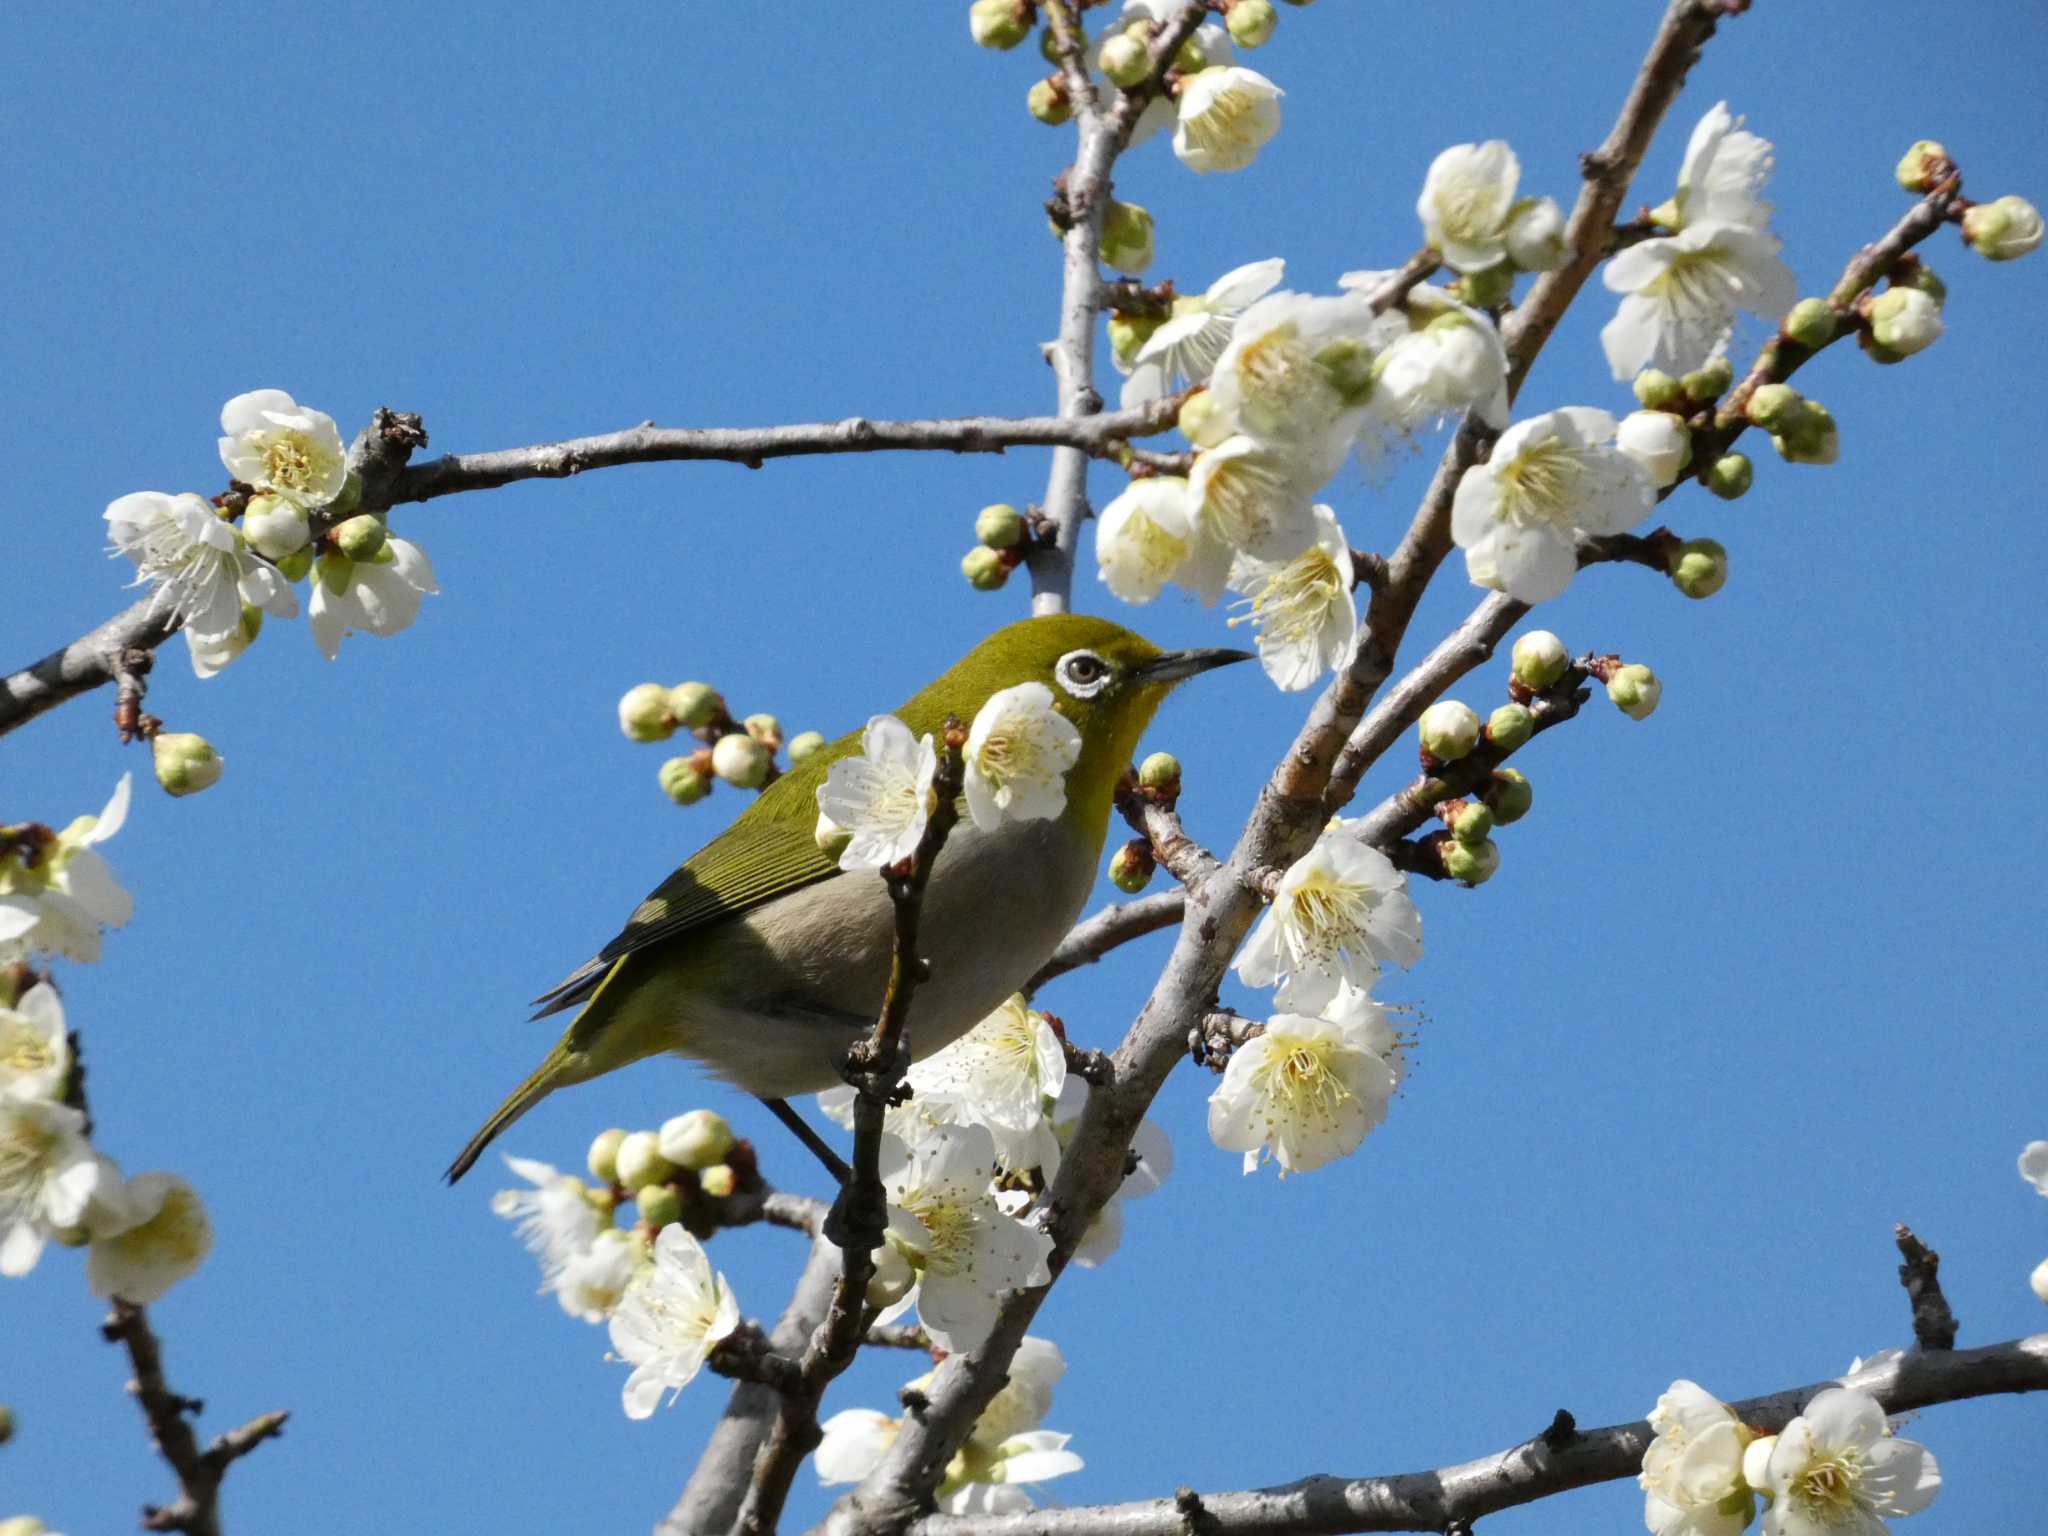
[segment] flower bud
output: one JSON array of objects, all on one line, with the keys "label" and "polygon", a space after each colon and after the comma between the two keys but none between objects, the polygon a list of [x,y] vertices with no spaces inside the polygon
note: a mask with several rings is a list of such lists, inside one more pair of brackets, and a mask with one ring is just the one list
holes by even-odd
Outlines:
[{"label": "flower bud", "polygon": [[702,772],[693,756],[676,756],[666,760],[658,771],[658,781],[663,792],[677,805],[686,806],[699,802],[708,795],[712,787],[710,778]]},{"label": "flower bud", "polygon": [[1751,395],[1745,408],[1745,414],[1750,422],[1773,434],[1779,434],[1788,430],[1803,414],[1806,403],[1796,390],[1784,383],[1767,383],[1756,389]]},{"label": "flower bud", "polygon": [[1504,752],[1512,752],[1525,745],[1534,733],[1535,720],[1532,712],[1521,703],[1510,703],[1497,707],[1489,716],[1486,727],[1486,739],[1494,746]]},{"label": "flower bud", "polygon": [[1123,273],[1134,275],[1142,273],[1154,259],[1154,221],[1148,210],[1141,206],[1112,200],[1105,214],[1101,246],[1101,258],[1106,264]]},{"label": "flower bud", "polygon": [[2031,1273],[2029,1279],[2030,1288],[2041,1302],[2048,1305],[2048,1259],[2044,1259]]},{"label": "flower bud", "polygon": [[1550,271],[1561,267],[1566,260],[1565,221],[1556,200],[1547,197],[1519,199],[1509,210],[1504,232],[1509,258],[1515,266],[1525,271]]},{"label": "flower bud", "polygon": [[668,690],[668,709],[678,726],[693,730],[709,724],[724,712],[724,702],[714,689],[700,682],[685,682]]},{"label": "flower bud", "polygon": [[702,1170],[699,1176],[700,1187],[705,1195],[715,1199],[727,1199],[734,1193],[737,1186],[737,1175],[732,1167],[724,1163],[717,1163]]},{"label": "flower bud", "polygon": [[1489,807],[1478,801],[1464,801],[1454,810],[1446,821],[1446,825],[1457,841],[1468,845],[1483,842],[1489,837],[1494,825],[1494,817]]},{"label": "flower bud", "polygon": [[1753,467],[1748,457],[1740,452],[1730,452],[1718,458],[1708,471],[1705,482],[1707,489],[1722,500],[1736,500],[1749,491],[1753,480]]},{"label": "flower bud", "polygon": [[1120,87],[1135,87],[1149,78],[1151,66],[1148,46],[1141,35],[1126,31],[1113,34],[1104,41],[1098,56],[1098,64],[1105,76]]},{"label": "flower bud", "polygon": [[296,582],[304,579],[311,573],[316,553],[310,545],[291,554],[278,558],[274,563],[287,581]]},{"label": "flower bud", "polygon": [[1486,269],[1460,275],[1457,286],[1459,295],[1463,302],[1476,308],[1490,309],[1506,304],[1511,295],[1517,268],[1511,262],[1498,262]]},{"label": "flower bud", "polygon": [[1836,462],[1839,451],[1839,434],[1834,420],[1825,407],[1809,400],[1797,418],[1786,431],[1773,437],[1774,446],[1787,462],[1824,465]]},{"label": "flower bud", "polygon": [[1966,242],[1981,255],[1992,261],[2007,261],[2029,254],[2040,245],[2043,237],[2043,217],[2033,204],[2015,195],[2004,195],[1992,202],[1974,205],[1962,217],[1962,230]]},{"label": "flower bud", "polygon": [[1661,370],[1647,369],[1637,375],[1633,383],[1634,394],[1643,408],[1651,410],[1677,409],[1684,401],[1685,392],[1678,380]]},{"label": "flower bud", "polygon": [[1698,538],[1676,546],[1667,554],[1667,570],[1675,586],[1689,598],[1702,599],[1712,596],[1724,587],[1728,573],[1728,562],[1725,547],[1711,538]]},{"label": "flower bud", "polygon": [[723,1161],[735,1143],[732,1129],[722,1116],[708,1109],[697,1109],[672,1117],[663,1123],[658,1134],[658,1149],[667,1160],[683,1168],[700,1171]]},{"label": "flower bud", "polygon": [[990,591],[1000,589],[1007,580],[1011,567],[998,551],[978,543],[962,557],[960,568],[968,583],[977,590]]},{"label": "flower bud", "polygon": [[1133,838],[1121,845],[1112,856],[1108,868],[1109,880],[1120,890],[1130,894],[1141,892],[1150,883],[1156,867],[1155,857],[1149,841],[1143,838]]},{"label": "flower bud", "polygon": [[1870,339],[1875,346],[1900,357],[1912,355],[1932,344],[1942,334],[1943,324],[1940,306],[1926,294],[1916,289],[1891,286],[1871,303],[1868,314]]},{"label": "flower bud", "polygon": [[1023,0],[973,0],[969,13],[970,32],[975,42],[985,48],[1007,50],[1018,45],[1031,34],[1033,11]]},{"label": "flower bud", "polygon": [[1788,313],[1782,323],[1783,333],[1800,346],[1810,349],[1818,349],[1833,339],[1837,328],[1837,317],[1825,299],[1810,297],[1800,300]]},{"label": "flower bud", "polygon": [[1277,25],[1277,15],[1269,0],[1235,0],[1226,15],[1226,28],[1233,42],[1246,49],[1257,49],[1270,39]]},{"label": "flower bud", "polygon": [[885,1308],[902,1299],[916,1282],[916,1274],[903,1254],[893,1245],[885,1243],[873,1249],[874,1272],[866,1290],[866,1302],[870,1307]]},{"label": "flower bud", "polygon": [[614,1127],[600,1132],[592,1141],[586,1155],[586,1166],[593,1179],[607,1187],[617,1181],[617,1155],[628,1134],[623,1129]]},{"label": "flower bud", "polygon": [[1692,400],[1703,404],[1720,398],[1734,383],[1734,371],[1732,363],[1724,355],[1712,358],[1698,369],[1683,376],[1680,382],[1685,394]]},{"label": "flower bud", "polygon": [[651,1131],[636,1131],[625,1136],[615,1151],[616,1181],[630,1192],[635,1192],[648,1185],[666,1183],[674,1177],[676,1170],[660,1153],[657,1135]]},{"label": "flower bud", "polygon": [[1176,792],[1180,787],[1182,768],[1178,759],[1169,752],[1157,751],[1148,755],[1138,767],[1138,780],[1142,787],[1159,791]]},{"label": "flower bud", "polygon": [[814,730],[801,733],[788,741],[787,750],[791,765],[799,765],[828,745],[821,733]]},{"label": "flower bud", "polygon": [[[1183,41],[1173,60],[1173,69],[1183,76],[1190,76],[1209,66],[1211,60],[1198,30]],[[1143,28],[1143,22],[1134,22],[1134,27]]]},{"label": "flower bud", "polygon": [[1745,1447],[1740,1465],[1743,1481],[1752,1489],[1761,1493],[1770,1493],[1771,1485],[1768,1479],[1768,1466],[1778,1438],[1775,1434],[1759,1436]]},{"label": "flower bud", "polygon": [[1948,162],[1947,151],[1938,141],[1921,140],[1915,142],[1895,166],[1895,177],[1901,189],[1916,194],[1923,194],[1931,190],[1935,183],[1935,170]]},{"label": "flower bud", "polygon": [[1232,435],[1234,428],[1227,413],[1208,390],[1204,389],[1191,395],[1180,408],[1177,425],[1183,436],[1197,448],[1213,448]]},{"label": "flower bud", "polygon": [[655,1230],[674,1224],[682,1217],[682,1201],[678,1190],[669,1183],[656,1183],[641,1187],[636,1193],[636,1202],[640,1220]]},{"label": "flower bud", "polygon": [[1661,698],[1661,683],[1651,669],[1641,664],[1626,664],[1614,669],[1606,684],[1607,696],[1623,713],[1636,720],[1646,719],[1654,712]]},{"label": "flower bud", "polygon": [[772,756],[762,744],[745,734],[731,733],[720,738],[712,749],[712,769],[717,776],[737,788],[757,789],[767,782],[772,764]]},{"label": "flower bud", "polygon": [[1642,465],[1654,486],[1661,490],[1674,484],[1691,459],[1691,433],[1679,417],[1660,411],[1640,410],[1625,416],[1618,425],[1615,442],[1619,449]]},{"label": "flower bud", "polygon": [[1527,814],[1533,804],[1533,792],[1525,776],[1514,768],[1500,767],[1494,769],[1484,799],[1493,814],[1496,825],[1503,826],[1514,823]]},{"label": "flower bud", "polygon": [[374,561],[385,549],[388,536],[383,519],[373,514],[359,514],[339,523],[330,531],[336,548],[351,561],[366,563]]},{"label": "flower bud", "polygon": [[1498,868],[1500,857],[1497,845],[1487,838],[1470,843],[1454,838],[1443,841],[1439,846],[1441,860],[1445,873],[1455,880],[1467,886],[1478,886],[1491,878]]},{"label": "flower bud", "polygon": [[821,812],[818,816],[814,828],[814,841],[819,850],[835,861],[852,842],[852,832],[841,827]]},{"label": "flower bud", "polygon": [[779,749],[784,741],[781,725],[777,717],[767,713],[755,713],[746,717],[741,725],[747,734],[771,753]]},{"label": "flower bud", "polygon": [[1116,362],[1121,368],[1128,369],[1135,366],[1139,352],[1164,321],[1160,317],[1135,315],[1113,310],[1107,323],[1107,332]]},{"label": "flower bud", "polygon": [[1441,700],[1424,711],[1418,723],[1422,749],[1436,759],[1446,762],[1453,761],[1468,754],[1479,741],[1480,723],[1476,713],[1457,700]]},{"label": "flower bud", "polygon": [[1532,692],[1542,692],[1555,685],[1564,675],[1569,665],[1569,655],[1561,639],[1547,629],[1525,632],[1516,641],[1510,654],[1513,679]]},{"label": "flower bud", "polygon": [[249,500],[242,519],[242,530],[251,547],[261,556],[276,561],[303,549],[310,539],[309,522],[304,509],[287,498],[275,495],[256,495]]},{"label": "flower bud", "polygon": [[618,716],[621,729],[628,739],[640,742],[663,741],[673,735],[677,723],[672,712],[671,691],[656,683],[643,683],[628,690],[618,701]]},{"label": "flower bud", "polygon": [[223,770],[223,761],[209,742],[197,734],[159,732],[151,740],[155,776],[161,787],[172,796],[182,796],[202,791],[219,781]]},{"label": "flower bud", "polygon": [[1005,502],[984,507],[977,515],[975,522],[976,537],[983,546],[997,550],[1012,548],[1023,542],[1026,531],[1024,519],[1016,507]]},{"label": "flower bud", "polygon": [[1027,110],[1037,120],[1049,126],[1059,126],[1072,119],[1072,102],[1063,80],[1058,77],[1047,77],[1034,82],[1027,94]]}]

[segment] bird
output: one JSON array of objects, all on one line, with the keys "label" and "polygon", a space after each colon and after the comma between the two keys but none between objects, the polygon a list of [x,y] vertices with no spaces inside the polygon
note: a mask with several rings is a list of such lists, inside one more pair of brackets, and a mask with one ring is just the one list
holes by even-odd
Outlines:
[{"label": "bird", "polygon": [[[536,1019],[581,1006],[558,1043],[469,1140],[445,1176],[458,1181],[497,1137],[547,1095],[662,1053],[690,1058],[761,1101],[835,1171],[844,1167],[786,1100],[842,1082],[837,1062],[844,1049],[872,1027],[883,1002],[894,941],[894,918],[885,882],[869,872],[844,872],[816,839],[817,793],[832,763],[862,750],[857,730],[814,753],[769,784],[736,820],[643,899],[615,939],[536,1001]],[[1073,925],[1095,881],[1118,783],[1161,702],[1180,681],[1253,656],[1229,649],[1164,650],[1109,619],[1057,613],[1028,618],[997,629],[894,713],[916,736],[942,733],[950,716],[965,726],[992,695],[1022,683],[1041,683],[1082,738],[1078,757],[1065,776],[1065,810],[1055,819],[1011,821],[985,832],[964,815],[932,865],[922,908],[920,946],[931,973],[913,996],[907,1031],[914,1057],[929,1055],[960,1036],[1028,982]]]}]

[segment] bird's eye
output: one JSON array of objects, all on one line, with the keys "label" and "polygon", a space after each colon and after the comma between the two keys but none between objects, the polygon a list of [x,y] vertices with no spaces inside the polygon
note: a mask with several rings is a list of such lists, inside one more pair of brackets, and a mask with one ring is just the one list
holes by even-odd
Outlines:
[{"label": "bird's eye", "polygon": [[1068,693],[1077,698],[1088,698],[1099,692],[1109,679],[1111,670],[1109,664],[1101,657],[1091,651],[1079,650],[1068,654],[1060,659],[1055,670],[1056,679]]}]

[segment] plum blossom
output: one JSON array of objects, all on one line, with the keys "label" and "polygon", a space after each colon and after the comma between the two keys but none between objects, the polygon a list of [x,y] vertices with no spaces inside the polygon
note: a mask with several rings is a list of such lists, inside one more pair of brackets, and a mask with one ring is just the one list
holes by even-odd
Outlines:
[{"label": "plum blossom", "polygon": [[1243,1171],[1250,1175],[1266,1157],[1277,1161],[1284,1173],[1310,1171],[1355,1151],[1369,1131],[1382,1122],[1400,1077],[1401,1042],[1387,1020],[1386,1009],[1356,987],[1346,987],[1324,1005],[1323,1016],[1279,1012],[1268,1019],[1262,1031],[1234,1051],[1209,1102],[1208,1125],[1212,1140],[1222,1149],[1244,1153]]},{"label": "plum blossom", "polygon": [[97,846],[113,837],[126,822],[133,777],[124,773],[101,813],[79,817],[57,834],[33,824],[0,829],[0,963],[39,953],[58,954],[79,962],[95,962],[101,955],[101,928],[123,926],[133,914],[132,896],[118,884]]},{"label": "plum blossom", "polygon": [[1240,555],[1231,568],[1230,587],[1242,595],[1241,608],[1248,610],[1230,619],[1232,624],[1251,623],[1257,629],[1257,651],[1267,676],[1284,692],[1306,689],[1346,657],[1357,629],[1352,558],[1348,540],[1331,507],[1317,504],[1314,508],[1316,541],[1289,561],[1263,561]]},{"label": "plum blossom", "polygon": [[1428,244],[1440,251],[1446,263],[1461,273],[1486,270],[1507,257],[1506,228],[1519,180],[1519,161],[1506,141],[1494,140],[1483,143],[1454,145],[1442,151],[1431,164],[1416,207]]},{"label": "plum blossom", "polygon": [[1201,383],[1210,376],[1229,341],[1238,315],[1277,286],[1284,274],[1285,262],[1278,257],[1242,265],[1216,279],[1203,294],[1175,296],[1171,316],[1158,326],[1138,350],[1122,392],[1121,404],[1129,409],[1165,394],[1182,383]]},{"label": "plum blossom", "polygon": [[1942,1482],[1936,1458],[1918,1443],[1890,1436],[1882,1407],[1867,1394],[1847,1388],[1831,1388],[1822,1392],[1778,1434],[1763,1464],[1764,1488],[1772,1497],[1761,1527],[1765,1536],[1885,1536],[1884,1517],[1910,1515],[1928,1507]]},{"label": "plum blossom", "polygon": [[515,1174],[529,1182],[531,1189],[499,1191],[491,1200],[492,1213],[517,1224],[517,1235],[539,1262],[543,1278],[543,1290],[553,1290],[569,1263],[592,1248],[604,1224],[589,1200],[583,1180],[563,1174],[545,1162],[506,1155],[505,1162]]},{"label": "plum blossom", "polygon": [[869,720],[863,732],[861,753],[834,761],[816,794],[819,811],[852,838],[839,856],[839,868],[850,871],[883,869],[915,855],[929,819],[937,758],[933,737],[928,733],[920,740],[895,716],[877,714]]},{"label": "plum blossom", "polygon": [[45,982],[26,988],[11,1006],[0,1006],[0,1097],[54,1101],[62,1099],[71,1064],[71,1054],[61,1001],[54,987]]},{"label": "plum blossom", "polygon": [[1679,1379],[1661,1395],[1649,1418],[1656,1436],[1645,1455],[1637,1481],[1645,1496],[1645,1522],[1654,1536],[1736,1536],[1754,1517],[1755,1496],[1742,1476],[1745,1450],[1756,1437],[1729,1407],[1689,1380]]},{"label": "plum blossom", "polygon": [[281,574],[249,548],[242,534],[202,497],[191,493],[169,494],[151,491],[130,493],[111,502],[104,513],[113,553],[127,556],[137,569],[135,585],[153,583],[152,606],[184,628],[195,674],[210,677],[244,648],[245,611],[252,608],[282,618],[297,616],[298,600]]},{"label": "plum blossom", "polygon": [[1188,491],[1193,504],[1197,552],[1204,546],[1264,561],[1285,561],[1293,558],[1314,543],[1317,530],[1311,481],[1294,450],[1239,433],[1197,454]]},{"label": "plum blossom", "polygon": [[223,464],[236,479],[255,488],[289,498],[304,507],[323,507],[341,494],[347,479],[346,455],[335,422],[326,413],[298,405],[288,393],[275,389],[260,389],[233,397],[222,407],[219,449]]},{"label": "plum blossom", "polygon": [[1767,227],[1773,206],[1760,195],[1773,166],[1773,144],[1742,127],[1743,119],[1732,116],[1725,101],[1716,104],[1696,124],[1686,150],[1673,203],[1676,229],[1709,222],[1734,224],[1760,230]]},{"label": "plum blossom", "polygon": [[635,1366],[621,1393],[626,1416],[642,1420],[652,1414],[665,1390],[673,1398],[693,1379],[714,1348],[737,1328],[740,1318],[736,1300],[723,1275],[714,1272],[702,1247],[681,1225],[664,1226],[655,1244],[653,1266],[629,1290],[610,1315],[609,1328],[612,1346],[619,1358]]},{"label": "plum blossom", "polygon": [[1007,820],[1051,819],[1060,815],[1066,805],[1065,775],[1080,755],[1081,739],[1078,729],[1055,709],[1052,691],[1042,683],[1028,682],[994,693],[976,713],[965,749],[965,798],[975,826],[990,832]]},{"label": "plum blossom", "polygon": [[1096,547],[1100,579],[1122,600],[1139,605],[1155,599],[1168,581],[1175,581],[1212,603],[1221,590],[1229,567],[1229,551],[1199,530],[1188,480],[1175,476],[1153,476],[1133,481],[1106,506],[1096,520]]},{"label": "plum blossom", "polygon": [[1410,965],[1421,955],[1421,921],[1402,874],[1383,853],[1360,840],[1340,820],[1320,837],[1312,849],[1285,872],[1274,891],[1272,904],[1233,965],[1243,981],[1252,986],[1272,986],[1302,971],[1346,980],[1362,988],[1370,986],[1383,964]]},{"label": "plum blossom", "polygon": [[103,1181],[118,1178],[110,1163],[96,1155],[86,1138],[84,1113],[67,1105],[39,1099],[0,1097],[0,1276],[17,1277],[32,1271],[52,1233],[81,1226]]},{"label": "plum blossom", "polygon": [[94,1295],[145,1305],[158,1301],[172,1286],[195,1271],[211,1250],[213,1237],[210,1221],[197,1192],[182,1177],[166,1172],[145,1172],[127,1180],[122,1194],[127,1216],[112,1231],[93,1235],[87,1257],[87,1281]]},{"label": "plum blossom", "polygon": [[414,623],[423,597],[439,591],[432,565],[424,551],[408,540],[390,535],[373,558],[355,561],[337,551],[324,552],[316,563],[309,607],[309,622],[317,645],[329,661],[336,659],[342,638],[355,631],[387,638]]},{"label": "plum blossom", "polygon": [[1256,71],[1237,65],[1212,65],[1183,80],[1176,102],[1176,125],[1172,149],[1182,163],[1198,173],[1241,170],[1249,165],[1280,128],[1279,98],[1283,93],[1271,80]]},{"label": "plum blossom", "polygon": [[1224,422],[1265,444],[1292,450],[1296,474],[1310,489],[1328,479],[1342,461],[1373,388],[1375,352],[1403,328],[1401,318],[1376,315],[1363,295],[1314,296],[1283,291],[1269,294],[1242,311],[1209,377],[1210,405]]}]

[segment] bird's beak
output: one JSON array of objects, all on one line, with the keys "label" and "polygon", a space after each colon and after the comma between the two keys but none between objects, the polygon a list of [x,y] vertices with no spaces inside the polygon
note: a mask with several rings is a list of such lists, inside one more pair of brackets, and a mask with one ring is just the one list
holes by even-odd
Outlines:
[{"label": "bird's beak", "polygon": [[1137,668],[1135,674],[1138,680],[1147,686],[1170,686],[1195,675],[1219,667],[1255,659],[1253,654],[1245,651],[1225,648],[1205,648],[1166,652]]}]

